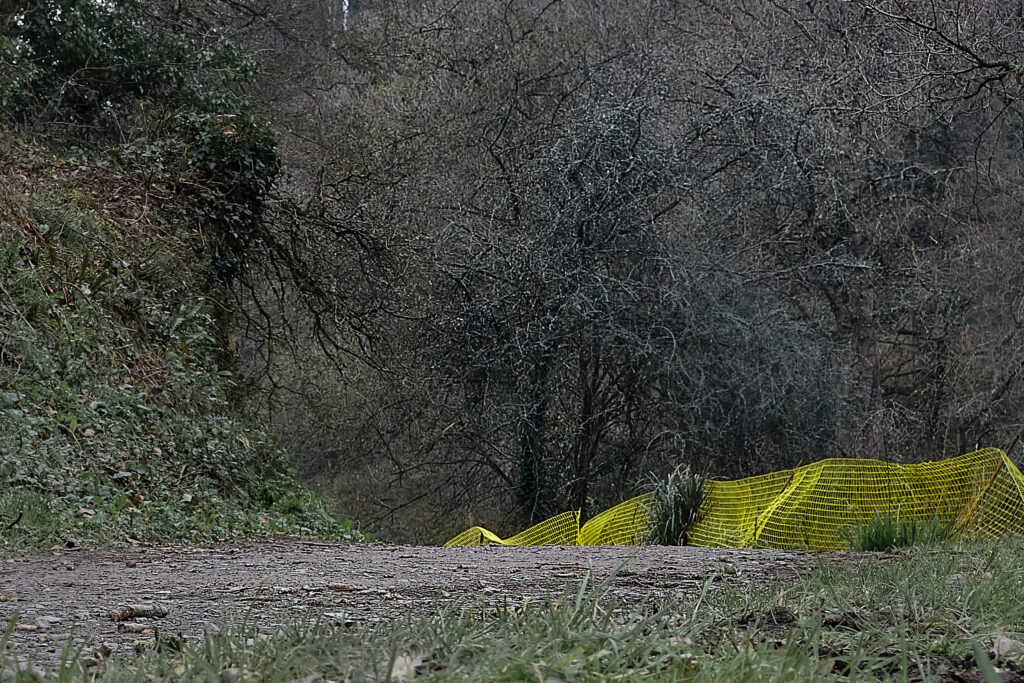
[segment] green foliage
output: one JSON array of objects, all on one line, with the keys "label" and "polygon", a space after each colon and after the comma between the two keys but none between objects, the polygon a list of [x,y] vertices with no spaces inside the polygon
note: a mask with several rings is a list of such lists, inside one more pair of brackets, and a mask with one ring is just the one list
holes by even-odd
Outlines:
[{"label": "green foliage", "polygon": [[934,546],[948,540],[952,534],[952,525],[936,517],[928,519],[900,519],[898,514],[875,512],[871,520],[866,524],[845,530],[844,536],[853,551],[885,551],[897,548],[920,546]]},{"label": "green foliage", "polygon": [[30,84],[37,76],[38,71],[32,60],[32,47],[22,39],[5,35],[0,35],[0,110],[8,112],[12,111],[28,98],[30,93]]},{"label": "green foliage", "polygon": [[[166,7],[162,15],[159,5],[130,0],[102,3],[89,0],[31,0],[17,4],[17,9],[0,13],[3,29],[0,47],[0,93],[6,93],[10,104],[6,114],[21,120],[37,117],[54,120],[68,118],[72,123],[110,125],[151,106],[170,113],[184,105],[202,110],[237,111],[244,100],[230,89],[231,82],[252,79],[259,71],[259,63],[236,43],[218,34],[192,37],[187,24]],[[12,97],[18,91],[23,97]]]},{"label": "green foliage", "polygon": [[[338,538],[358,538],[350,523],[336,520],[315,497],[298,485],[288,460],[250,410],[235,374],[223,368],[226,334],[216,326],[225,304],[215,301],[224,291],[211,282],[206,259],[210,245],[190,215],[172,203],[138,221],[99,209],[108,195],[136,194],[137,178],[82,161],[47,160],[13,147],[0,150],[12,167],[33,183],[32,192],[0,194],[0,388],[0,530],[0,544],[15,549],[48,547],[55,544],[171,540],[202,541],[265,533],[303,533]],[[69,169],[92,180],[97,187],[69,179]],[[137,207],[121,207],[128,215],[137,216]]]},{"label": "green foliage", "polygon": [[688,531],[699,518],[703,498],[705,477],[694,473],[687,467],[677,467],[663,479],[652,478],[652,490],[653,496],[649,511],[652,519],[651,529],[648,535],[647,543],[657,545],[688,545]]},{"label": "green foliage", "polygon": [[247,116],[197,115],[189,116],[184,127],[190,139],[188,157],[199,170],[205,190],[192,199],[202,226],[211,225],[213,274],[222,283],[231,284],[239,277],[251,249],[263,237],[260,221],[264,199],[272,189],[280,167],[273,136],[267,128],[259,125]]},{"label": "green foliage", "polygon": [[[244,88],[260,71],[260,63],[224,31],[198,25],[181,7],[133,0],[105,3],[88,0],[33,0],[0,14],[0,100],[5,104],[0,123],[19,124],[32,136],[79,149],[100,149],[101,163],[116,162],[125,170],[146,176],[146,193],[156,186],[181,198],[181,209],[195,218],[193,227],[207,237],[199,254],[207,261],[210,279],[229,284],[238,277],[251,246],[261,241],[260,222],[264,201],[279,170],[274,138],[267,125],[253,119]],[[228,326],[223,316],[217,316],[221,333]]]},{"label": "green foliage", "polygon": [[[12,140],[0,155],[0,209],[0,386],[6,387],[0,417],[0,528],[17,519],[1,538],[11,548],[41,547],[56,543],[170,539],[205,540],[259,532],[317,533],[337,537],[355,535],[298,486],[286,457],[246,410],[227,346],[234,322],[228,287],[242,270],[251,247],[259,242],[263,203],[280,167],[270,129],[252,119],[244,92],[236,87],[259,73],[259,62],[224,34],[195,27],[178,6],[136,1],[32,0],[0,9],[0,126],[17,127],[47,147],[29,149]],[[251,502],[244,489],[252,479],[270,483],[292,502],[279,508]]]}]

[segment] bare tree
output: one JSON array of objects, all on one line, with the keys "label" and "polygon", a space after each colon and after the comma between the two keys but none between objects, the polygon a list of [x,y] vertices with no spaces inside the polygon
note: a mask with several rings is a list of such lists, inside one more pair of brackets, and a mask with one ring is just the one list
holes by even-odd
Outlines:
[{"label": "bare tree", "polygon": [[[835,454],[914,460],[1010,440],[1020,428],[1020,240],[1012,226],[1020,209],[1019,17],[1001,4],[906,7],[896,2],[679,4],[509,0],[468,5],[453,2],[395,3],[363,10],[329,40],[293,38],[310,49],[288,57],[313,78],[280,79],[296,171],[264,243],[287,255],[283,270],[251,270],[266,313],[298,346],[300,357],[275,356],[268,375],[288,397],[277,404],[283,430],[307,458],[344,471],[370,494],[363,514],[416,519],[409,506],[437,515],[485,509],[532,519],[564,506],[592,509],[628,494],[643,473],[686,461],[730,477]],[[312,405],[327,431],[303,422]]]}]

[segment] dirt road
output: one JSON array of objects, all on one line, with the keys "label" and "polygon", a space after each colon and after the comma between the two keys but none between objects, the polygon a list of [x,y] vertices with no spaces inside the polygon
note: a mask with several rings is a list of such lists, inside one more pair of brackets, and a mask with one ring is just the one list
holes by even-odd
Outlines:
[{"label": "dirt road", "polygon": [[[0,625],[18,616],[18,625],[8,646],[19,660],[30,658],[44,666],[57,660],[73,629],[75,643],[89,649],[107,649],[128,656],[139,641],[152,640],[157,634],[193,637],[231,617],[250,610],[262,629],[314,612],[345,623],[368,623],[414,610],[432,611],[440,604],[474,603],[518,605],[527,599],[556,595],[578,586],[591,570],[598,581],[619,569],[611,585],[611,594],[635,600],[661,592],[699,591],[706,580],[762,581],[777,577],[791,577],[817,563],[816,556],[790,552],[657,547],[505,547],[459,548],[356,546],[315,543],[286,539],[257,545],[204,548],[143,548],[65,551],[40,556],[0,559]],[[161,617],[126,617],[123,607],[149,605],[168,613]]]}]

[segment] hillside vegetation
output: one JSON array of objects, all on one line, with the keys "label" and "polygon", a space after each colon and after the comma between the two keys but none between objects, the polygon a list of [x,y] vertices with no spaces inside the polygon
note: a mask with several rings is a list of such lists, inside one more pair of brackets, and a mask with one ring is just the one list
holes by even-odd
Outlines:
[{"label": "hillside vegetation", "polygon": [[277,171],[271,136],[245,115],[245,99],[233,95],[226,84],[256,66],[226,44],[211,50],[155,32],[147,37],[131,30],[141,16],[132,2],[112,12],[91,3],[66,2],[56,15],[52,3],[29,3],[25,13],[5,21],[20,24],[17,38],[5,37],[0,49],[7,61],[0,88],[5,114],[0,151],[0,544],[10,549],[98,543],[168,540],[201,541],[280,532],[355,537],[350,524],[338,521],[296,480],[291,462],[251,408],[251,387],[237,375],[231,273],[242,265],[241,234],[255,219]]}]

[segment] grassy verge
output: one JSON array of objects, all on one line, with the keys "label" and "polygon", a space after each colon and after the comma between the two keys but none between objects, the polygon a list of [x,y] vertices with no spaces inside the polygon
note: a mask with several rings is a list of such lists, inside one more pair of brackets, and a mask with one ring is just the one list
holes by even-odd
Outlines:
[{"label": "grassy verge", "polygon": [[334,621],[313,619],[265,634],[253,618],[194,642],[151,650],[134,660],[105,662],[92,669],[72,654],[63,673],[63,680],[136,681],[166,679],[222,681],[408,680],[551,681],[648,680],[752,681],[889,680],[989,680],[995,671],[996,680],[1019,680],[1018,667],[1024,663],[1023,540],[946,546],[940,551],[906,550],[887,557],[864,556],[843,567],[823,565],[798,581],[768,585],[747,584],[742,575],[715,576],[696,594],[657,593],[642,604],[622,604],[603,586],[584,586],[560,600],[503,609],[476,607],[424,612],[407,620],[373,626],[345,626]]}]

